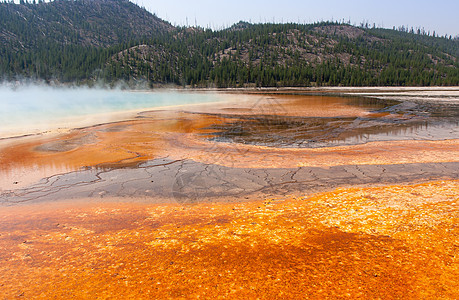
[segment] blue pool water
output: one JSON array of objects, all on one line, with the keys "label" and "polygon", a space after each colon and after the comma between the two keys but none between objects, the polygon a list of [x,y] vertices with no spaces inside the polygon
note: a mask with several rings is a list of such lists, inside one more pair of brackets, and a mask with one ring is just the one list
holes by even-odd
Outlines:
[{"label": "blue pool water", "polygon": [[167,106],[224,101],[225,97],[221,94],[213,93],[181,92],[163,91],[159,92],[147,91],[131,91],[82,88],[58,88],[31,86],[14,89],[5,86],[0,88],[0,138],[21,134],[36,133],[45,130],[55,129],[54,127],[62,127],[71,126],[71,120],[89,118],[95,115],[99,115]]}]

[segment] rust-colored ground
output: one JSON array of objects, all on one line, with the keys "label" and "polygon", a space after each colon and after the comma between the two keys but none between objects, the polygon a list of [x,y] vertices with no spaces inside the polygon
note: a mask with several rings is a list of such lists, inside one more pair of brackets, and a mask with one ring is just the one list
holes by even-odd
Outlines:
[{"label": "rust-colored ground", "polygon": [[89,166],[100,166],[127,165],[156,158],[167,157],[173,159],[191,159],[199,162],[223,165],[230,167],[275,168],[292,168],[301,166],[324,167],[340,165],[422,163],[455,161],[459,156],[459,139],[436,141],[408,141],[374,142],[360,145],[320,148],[315,149],[275,148],[238,144],[209,142],[202,135],[210,132],[209,126],[224,121],[221,117],[206,115],[171,112],[150,113],[150,118],[91,127],[55,137],[44,137],[25,142],[12,142],[8,147],[0,148],[0,187],[7,189],[22,187],[52,175],[74,171]]},{"label": "rust-colored ground", "polygon": [[[219,163],[233,165],[242,157],[235,147],[217,146],[204,140],[200,135],[211,132],[207,127],[227,121],[221,114],[273,114],[329,117],[338,115],[343,116],[360,116],[368,113],[364,108],[344,104],[340,98],[332,97],[309,97],[305,106],[304,97],[287,95],[281,97],[236,95],[233,102],[186,106],[187,110],[198,114],[180,112],[180,107],[165,111],[154,111],[142,113],[142,119],[113,123],[76,130],[63,134],[5,141],[0,144],[0,190],[23,187],[55,174],[70,172],[89,166],[132,164],[136,162],[161,157],[180,159],[186,158],[215,163],[215,156],[220,158],[222,153],[229,154],[223,160],[219,158]],[[252,154],[252,160],[259,161],[264,159],[258,151]],[[247,147],[253,151],[258,147]],[[282,165],[279,159],[276,165]],[[240,150],[246,152],[245,146]],[[270,151],[264,151],[266,156]],[[233,153],[236,149],[236,158]]]},{"label": "rust-colored ground", "polygon": [[[0,207],[0,299],[31,298],[56,299],[79,298],[93,299],[118,298],[146,299],[167,298],[305,298],[420,299],[459,299],[459,181],[420,182],[416,185],[344,188],[306,198],[264,199],[255,197],[244,203],[222,203],[181,206],[177,204],[148,205],[137,199],[114,199],[94,204],[91,199],[82,200],[79,204],[64,203],[11,207]],[[24,187],[42,178],[91,166],[134,165],[138,162],[156,158],[187,159],[233,167],[270,168],[289,168],[301,166],[323,167],[341,165],[453,162],[459,159],[459,140],[427,141],[377,142],[359,145],[316,149],[285,149],[209,142],[200,135],[208,133],[208,126],[225,121],[223,117],[211,113],[252,113],[250,104],[237,107],[223,106],[201,109],[205,114],[160,111],[143,114],[144,118],[81,129],[62,135],[4,142],[0,148],[0,191]],[[323,98],[317,100],[317,107],[304,110],[299,98],[292,96],[288,109],[300,115],[327,116],[354,116],[365,114],[365,110],[327,100],[327,110],[323,109]]]},{"label": "rust-colored ground", "polygon": [[44,299],[83,298],[124,298],[141,299],[164,298],[307,298],[454,299],[459,298],[459,210],[459,181],[441,181],[415,185],[341,189],[309,198],[282,200],[270,199],[237,204],[211,204],[181,207],[177,205],[103,204],[44,208],[36,207],[3,209],[0,218],[0,298],[6,299],[39,297]]}]

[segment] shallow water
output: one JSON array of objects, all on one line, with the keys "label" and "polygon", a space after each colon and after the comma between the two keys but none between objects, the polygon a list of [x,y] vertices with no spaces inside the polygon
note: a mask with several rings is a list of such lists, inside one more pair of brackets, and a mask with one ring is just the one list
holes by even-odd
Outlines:
[{"label": "shallow water", "polygon": [[[282,148],[287,151],[279,156],[291,155],[292,167],[303,165],[305,161],[302,155],[312,155],[295,153],[293,148],[321,148],[333,146],[354,145],[377,141],[420,140],[434,141],[459,138],[459,106],[458,102],[436,103],[375,99],[360,97],[346,97],[319,95],[257,95],[184,92],[176,93],[151,93],[115,91],[105,91],[86,97],[83,91],[81,103],[100,96],[106,97],[107,106],[92,105],[92,109],[118,109],[144,105],[160,105],[165,98],[168,104],[183,102],[214,102],[198,105],[177,107],[133,114],[130,122],[120,122],[97,126],[91,126],[56,136],[41,136],[27,139],[0,139],[0,191],[16,190],[57,174],[64,174],[88,168],[103,166],[114,169],[128,165],[136,167],[138,163],[155,159],[168,158],[179,160],[191,159],[208,164],[219,164],[238,167],[245,158],[253,168],[286,166],[284,161],[269,153]],[[53,91],[50,98],[68,93],[74,97],[76,93]],[[261,155],[253,145],[267,147]],[[306,164],[322,166],[323,162],[318,163],[308,160]],[[104,123],[102,119],[93,119],[94,124]],[[42,118],[50,112],[42,113],[34,112]],[[53,98],[61,104],[65,102],[61,99]],[[355,163],[348,160],[339,164]]]},{"label": "shallow water", "polygon": [[114,120],[114,113],[121,113],[129,111],[136,111],[159,107],[223,101],[226,97],[222,94],[210,93],[177,92],[163,91],[159,92],[92,89],[86,88],[58,88],[31,86],[14,89],[0,85],[0,138],[18,135],[37,133],[60,128],[70,128],[97,124]]},{"label": "shallow water", "polygon": [[[283,296],[287,286],[293,297],[306,294],[321,298],[338,296],[379,298],[393,296],[415,298],[439,294],[458,299],[454,283],[457,277],[458,232],[455,226],[459,173],[458,107],[453,104],[444,105],[397,100],[385,101],[362,98],[309,96],[256,96],[243,104],[244,95],[236,94],[230,98],[238,101],[140,113],[135,120],[87,127],[56,136],[46,135],[0,141],[0,294],[7,298],[64,298],[70,295],[83,298],[116,295],[123,297],[171,297],[227,295],[234,298],[235,286],[243,287],[239,296],[247,298],[259,296],[260,292]],[[411,141],[365,143],[386,138]],[[347,147],[324,147],[347,144],[359,144]],[[450,136],[455,140],[435,141]],[[430,141],[412,141],[422,137]]]},{"label": "shallow water", "polygon": [[[263,110],[263,114],[243,115],[224,115],[228,121],[210,127],[214,132],[210,135],[209,140],[220,142],[231,142],[270,147],[317,148],[333,146],[352,145],[377,141],[412,140],[435,140],[454,139],[459,137],[459,104],[455,102],[447,103],[431,103],[411,101],[384,100],[358,97],[353,98],[345,97],[336,97],[334,104],[338,103],[362,109],[367,113],[353,116],[341,116],[337,110],[337,116],[301,116],[289,114],[289,103],[285,103],[281,106],[287,113],[275,113],[283,110],[279,109]],[[311,104],[316,109],[321,106],[325,110],[331,105],[325,101],[320,103],[314,96],[304,96],[302,100],[303,107],[307,107]]]}]

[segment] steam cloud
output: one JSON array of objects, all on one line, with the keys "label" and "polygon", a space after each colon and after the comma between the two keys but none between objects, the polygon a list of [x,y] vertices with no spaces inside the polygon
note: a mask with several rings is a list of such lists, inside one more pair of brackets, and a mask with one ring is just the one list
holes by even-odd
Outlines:
[{"label": "steam cloud", "polygon": [[212,93],[186,93],[175,91],[132,91],[119,88],[112,89],[81,87],[52,87],[48,85],[29,84],[21,85],[8,83],[0,85],[0,138],[43,132],[60,128],[70,128],[84,124],[85,126],[108,121],[111,113],[146,109],[165,106],[220,101],[222,96]]}]

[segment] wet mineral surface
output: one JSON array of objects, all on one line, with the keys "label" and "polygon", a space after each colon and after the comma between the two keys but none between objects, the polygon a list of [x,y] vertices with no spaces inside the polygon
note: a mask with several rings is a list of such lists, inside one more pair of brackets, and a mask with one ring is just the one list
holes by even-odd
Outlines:
[{"label": "wet mineral surface", "polygon": [[196,204],[200,202],[240,202],[249,199],[269,197],[281,197],[287,195],[302,195],[325,191],[339,187],[416,182],[422,180],[448,179],[459,180],[459,162],[423,163],[373,165],[342,165],[325,168],[317,167],[277,168],[232,168],[186,160],[156,159],[131,168],[111,169],[97,168],[57,175],[44,179],[38,184],[2,194],[2,205],[8,205],[86,198],[99,199],[121,197],[132,197],[143,198],[150,203],[163,202],[172,199],[181,204]]},{"label": "wet mineral surface", "polygon": [[215,124],[210,128],[216,130],[209,136],[213,140],[223,142],[232,142],[273,147],[316,148],[346,145],[351,145],[379,141],[446,139],[453,139],[459,137],[459,103],[432,103],[417,101],[403,101],[356,98],[348,99],[347,105],[368,109],[368,113],[363,115],[347,116],[292,116],[287,113],[288,106],[272,97],[270,110],[261,110],[265,114],[245,115],[221,115],[230,121]]},{"label": "wet mineral surface", "polygon": [[37,136],[0,142],[0,298],[109,298],[114,296],[126,298],[317,298],[459,298],[459,230],[458,224],[459,170],[458,98],[450,97],[445,101],[427,101],[418,97],[373,99],[357,97],[278,95],[256,95],[249,101],[140,113],[136,119],[81,128],[55,136]]}]

